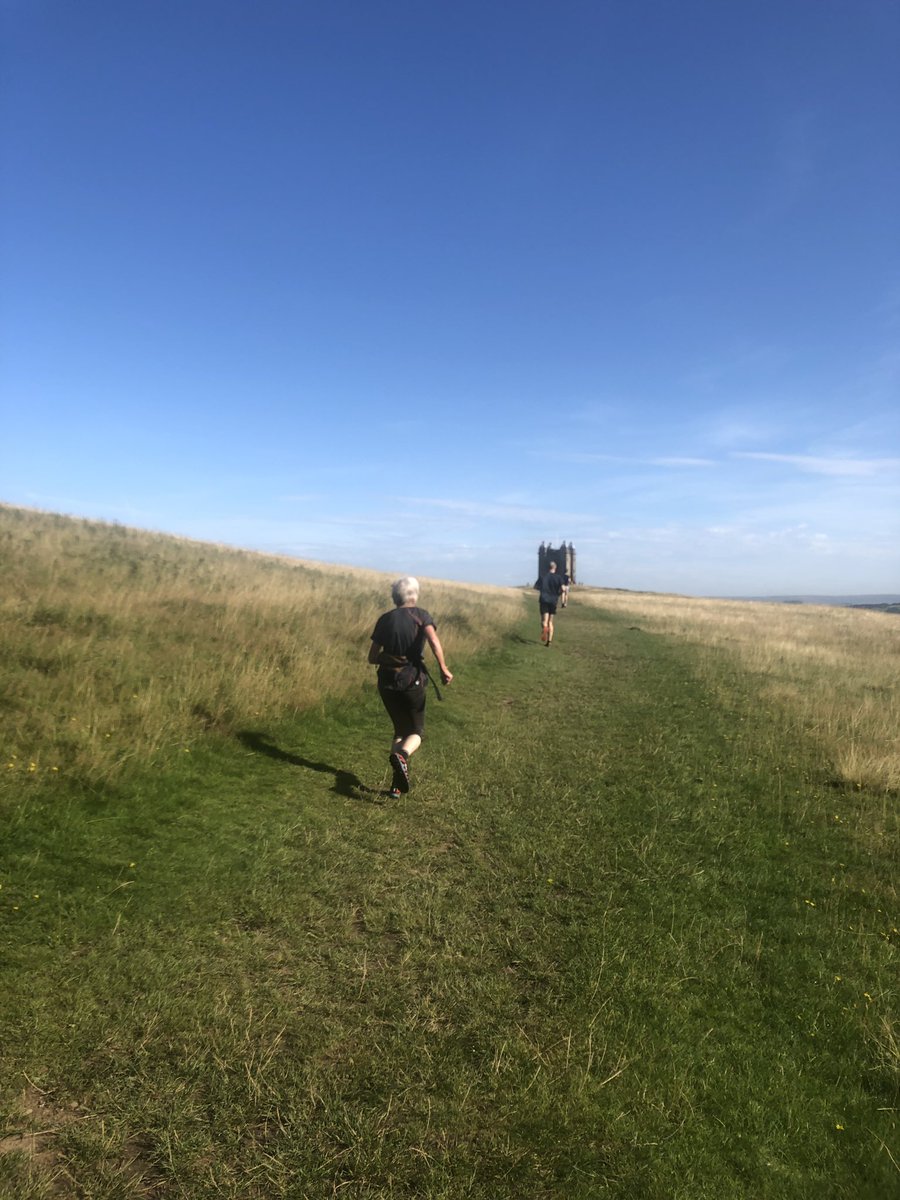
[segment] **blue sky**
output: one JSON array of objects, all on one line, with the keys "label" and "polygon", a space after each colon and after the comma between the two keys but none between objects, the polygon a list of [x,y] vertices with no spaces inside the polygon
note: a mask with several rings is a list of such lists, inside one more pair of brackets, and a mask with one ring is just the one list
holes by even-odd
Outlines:
[{"label": "blue sky", "polygon": [[531,582],[540,541],[573,541],[585,584],[711,595],[890,593],[900,586],[900,7],[891,0],[681,0],[437,3],[366,0],[2,0],[2,315],[0,500],[240,546],[402,573],[505,584]]}]

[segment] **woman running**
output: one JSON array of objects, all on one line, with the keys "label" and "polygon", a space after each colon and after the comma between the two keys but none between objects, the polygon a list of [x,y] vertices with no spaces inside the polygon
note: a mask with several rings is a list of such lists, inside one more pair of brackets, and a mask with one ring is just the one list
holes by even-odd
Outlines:
[{"label": "woman running", "polygon": [[433,618],[418,606],[419,584],[414,577],[402,577],[392,585],[391,593],[395,608],[379,617],[373,632],[367,661],[377,666],[378,691],[393,724],[394,733],[389,754],[393,777],[390,794],[393,799],[409,791],[409,761],[423,740],[427,677],[423,657],[426,640],[431,647],[437,661],[443,683],[447,685],[454,679],[446,664]]}]

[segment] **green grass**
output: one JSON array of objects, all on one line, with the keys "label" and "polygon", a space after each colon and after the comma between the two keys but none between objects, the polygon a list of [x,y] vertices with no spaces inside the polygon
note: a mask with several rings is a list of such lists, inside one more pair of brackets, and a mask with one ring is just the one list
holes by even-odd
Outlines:
[{"label": "green grass", "polygon": [[[629,627],[628,618],[570,605],[549,651],[538,643],[536,607],[529,598],[527,623],[459,672],[442,705],[430,698],[428,740],[413,761],[414,793],[386,803],[388,723],[373,690],[298,718],[209,734],[173,763],[89,788],[64,779],[23,781],[8,807],[2,882],[2,1075],[7,1134],[0,1157],[0,1194],[13,1200],[49,1196],[191,1198],[435,1197],[691,1200],[752,1197],[881,1200],[898,1193],[898,1060],[891,1006],[897,964],[897,842],[872,833],[872,810],[891,798],[835,788],[811,745],[795,738],[777,744],[751,681],[736,671],[726,700],[695,673],[690,649]],[[52,1130],[21,1146],[15,1135]]]},{"label": "green grass", "polygon": [[[211,729],[231,734],[253,719],[269,720],[319,707],[323,699],[353,698],[372,673],[365,660],[375,616],[390,604],[390,577],[355,568],[330,567],[0,505],[0,717],[3,733],[3,775],[43,777],[57,773],[91,786],[111,783],[140,767],[165,764],[172,752],[191,746]],[[441,633],[452,637],[455,664],[489,646],[518,618],[519,598],[513,590],[423,580],[423,601],[440,613]]]}]

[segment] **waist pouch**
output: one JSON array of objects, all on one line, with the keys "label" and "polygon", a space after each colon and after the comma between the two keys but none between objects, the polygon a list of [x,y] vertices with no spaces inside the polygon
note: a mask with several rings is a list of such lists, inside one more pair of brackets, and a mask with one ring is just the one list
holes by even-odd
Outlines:
[{"label": "waist pouch", "polygon": [[421,678],[421,669],[418,664],[407,662],[395,667],[386,665],[381,666],[378,673],[379,679],[379,686],[387,690],[400,691],[406,691],[411,688],[419,685]]}]

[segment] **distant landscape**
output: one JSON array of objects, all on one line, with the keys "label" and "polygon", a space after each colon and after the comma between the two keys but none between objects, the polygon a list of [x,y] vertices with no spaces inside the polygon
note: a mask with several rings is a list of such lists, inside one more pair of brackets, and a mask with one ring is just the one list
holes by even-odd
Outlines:
[{"label": "distant landscape", "polygon": [[792,595],[757,597],[740,597],[745,600],[770,603],[804,604],[864,608],[889,612],[900,612],[900,594],[881,595]]},{"label": "distant landscape", "polygon": [[0,1195],[6,1200],[222,1200],[388,1199],[547,1200],[886,1200],[900,1179],[900,1025],[898,1019],[900,809],[900,624],[867,607],[713,600],[575,587],[550,648],[541,644],[534,591],[422,581],[421,602],[436,618],[455,681],[427,703],[427,727],[408,797],[389,799],[388,723],[365,659],[374,618],[389,605],[389,575],[290,560],[0,505],[1,764],[0,937]]}]

